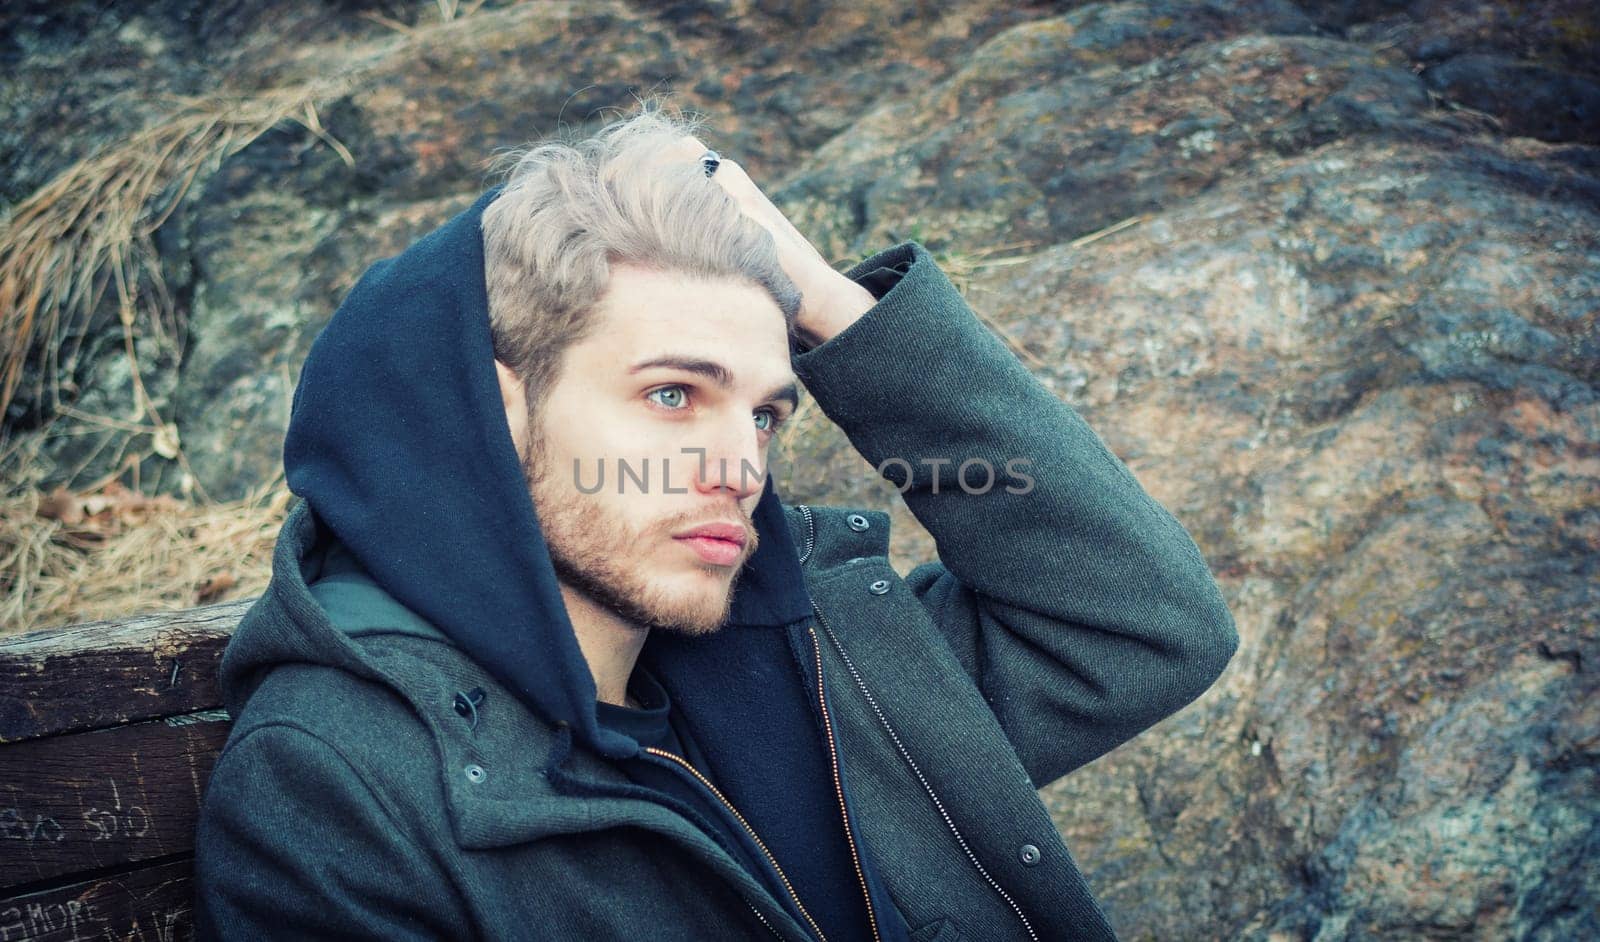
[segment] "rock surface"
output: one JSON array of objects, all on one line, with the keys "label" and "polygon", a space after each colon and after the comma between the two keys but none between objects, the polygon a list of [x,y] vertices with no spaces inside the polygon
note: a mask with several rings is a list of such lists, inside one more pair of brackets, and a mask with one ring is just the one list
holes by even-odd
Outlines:
[{"label": "rock surface", "polygon": [[[14,206],[74,161],[162,117],[162,94],[219,96],[326,82],[316,115],[352,159],[304,126],[287,122],[200,174],[156,240],[163,275],[188,323],[180,365],[143,376],[156,407],[180,429],[188,468],[208,495],[233,497],[274,476],[297,363],[359,272],[465,205],[484,183],[483,158],[662,84],[711,116],[715,144],[737,157],[829,256],[844,263],[905,237],[927,244],[1040,378],[1077,409],[1188,528],[1215,569],[1239,624],[1242,648],[1218,684],[1188,709],[1043,793],[1075,855],[1124,939],[1599,938],[1600,738],[1600,130],[1596,16],[1584,3],[1144,2],[1039,5],[719,2],[489,5],[443,25],[432,3],[222,4],[160,0],[143,4],[19,4],[0,12],[8,84],[0,98],[1,199]],[[776,471],[790,499],[862,504],[895,513],[897,566],[933,558],[933,543],[836,430],[814,415],[790,442]],[[44,400],[22,396],[6,417],[11,435],[38,438],[44,463],[11,475],[28,483],[91,480],[116,466],[95,455],[149,452],[136,432],[44,422]],[[84,413],[125,410],[131,379],[113,312],[101,312],[73,378]],[[140,467],[147,488],[180,490],[179,466],[151,453]]]}]

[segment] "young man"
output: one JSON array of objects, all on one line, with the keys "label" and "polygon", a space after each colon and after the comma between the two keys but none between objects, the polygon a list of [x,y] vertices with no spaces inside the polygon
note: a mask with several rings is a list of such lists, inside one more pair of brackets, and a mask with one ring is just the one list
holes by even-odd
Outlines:
[{"label": "young man", "polygon": [[[1190,703],[1219,676],[1238,644],[1231,616],[1195,544],[1071,408],[1045,389],[978,320],[920,244],[904,243],[837,274],[734,163],[710,154],[687,126],[648,109],[575,146],[547,144],[526,153],[504,186],[362,279],[314,345],[297,389],[284,460],[297,501],[279,539],[271,586],[242,622],[223,659],[222,684],[235,727],[210,779],[197,837],[198,922],[202,937],[891,940],[1112,939],[1114,934],[1035,792]],[[888,563],[888,516],[880,511],[784,505],[765,471],[772,437],[797,402],[797,378],[936,538],[940,556],[900,578]]]}]

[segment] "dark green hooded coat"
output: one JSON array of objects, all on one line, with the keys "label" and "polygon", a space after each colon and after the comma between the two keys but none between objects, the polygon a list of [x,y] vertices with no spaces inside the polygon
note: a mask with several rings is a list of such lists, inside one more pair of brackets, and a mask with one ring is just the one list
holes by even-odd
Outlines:
[{"label": "dark green hooded coat", "polygon": [[[357,424],[310,446],[292,434],[286,461],[297,500],[277,544],[272,581],[227,648],[221,681],[234,728],[209,782],[196,841],[197,916],[201,937],[442,938],[618,940],[814,939],[817,934],[701,826],[633,785],[616,764],[638,746],[595,729],[592,682],[570,671],[545,685],[541,651],[568,665],[576,648],[553,584],[520,474],[484,356],[459,402],[417,399],[403,428],[386,429],[371,447],[394,448],[392,474],[412,474],[402,438],[458,425],[503,431],[459,448],[491,471],[475,482],[418,471],[352,510],[328,496],[355,492],[351,467],[326,456],[367,432]],[[1221,674],[1238,645],[1232,617],[1195,543],[1071,407],[1045,388],[977,318],[921,245],[906,242],[858,264],[847,276],[872,287],[879,303],[840,335],[792,359],[797,376],[863,457],[890,480],[937,543],[939,557],[899,577],[889,564],[889,516],[876,510],[782,505],[770,483],[755,516],[767,562],[736,611],[785,629],[812,685],[820,684],[832,754],[846,772],[851,838],[870,850],[877,907],[891,906],[917,941],[1114,939],[1111,928],[1036,792],[1194,701]],[[399,298],[455,292],[447,331],[464,330],[475,358],[488,350],[480,258],[456,263],[447,285],[402,283]],[[437,234],[367,278],[393,283],[410,259],[456,252]],[[501,566],[536,575],[507,594],[472,584]],[[483,200],[450,224],[475,239]],[[413,531],[362,543],[376,519]],[[343,407],[296,396],[296,415]],[[455,343],[400,327],[408,343]],[[331,339],[317,369],[342,369]],[[749,763],[762,763],[764,743],[749,743]]]}]

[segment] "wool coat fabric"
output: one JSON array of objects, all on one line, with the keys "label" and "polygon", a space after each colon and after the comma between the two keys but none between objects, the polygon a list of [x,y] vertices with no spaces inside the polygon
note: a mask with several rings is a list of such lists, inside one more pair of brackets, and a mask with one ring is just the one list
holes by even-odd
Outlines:
[{"label": "wool coat fabric", "polygon": [[[642,657],[686,712],[714,764],[717,803],[761,809],[711,826],[699,813],[625,775],[625,762],[647,760],[638,743],[595,722],[593,683],[578,653],[493,386],[477,222],[492,193],[398,258],[373,267],[319,340],[300,380],[285,459],[296,500],[276,546],[272,582],[228,644],[220,677],[233,728],[207,787],[196,840],[197,924],[202,938],[813,940],[821,935],[802,899],[771,872],[753,872],[726,837],[754,838],[794,806],[784,783],[811,782],[847,812],[818,823],[846,835],[857,870],[842,883],[871,897],[866,937],[936,940],[1107,940],[1115,933],[1036,792],[1190,704],[1220,676],[1239,644],[1231,614],[1196,544],[1073,409],[1040,383],[979,319],[922,246],[910,241],[871,256],[846,274],[874,291],[876,306],[828,342],[793,354],[794,371],[821,408],[936,540],[938,557],[899,575],[890,564],[890,516],[877,509],[783,503],[770,479],[754,515],[761,546],[742,574],[728,627],[699,640],[653,634]],[[753,656],[783,663],[795,696],[764,698],[742,666]]]}]

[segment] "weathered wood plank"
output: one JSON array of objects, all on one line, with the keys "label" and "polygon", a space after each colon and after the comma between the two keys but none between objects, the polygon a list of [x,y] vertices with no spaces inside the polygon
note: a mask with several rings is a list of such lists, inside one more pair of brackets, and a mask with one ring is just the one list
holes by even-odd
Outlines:
[{"label": "weathered wood plank", "polygon": [[144,615],[120,621],[95,622],[0,638],[0,744],[111,726],[121,723],[215,708],[222,704],[215,680],[225,645],[253,598],[182,611]]},{"label": "weathered wood plank", "polygon": [[0,887],[36,882],[57,876],[192,852],[195,826],[203,790],[232,725],[221,710],[94,731],[33,740],[0,747]]},{"label": "weathered wood plank", "polygon": [[184,858],[110,877],[94,879],[0,901],[0,942],[84,942],[88,940],[112,939],[127,942],[185,942],[194,938],[193,913],[192,858]]}]

